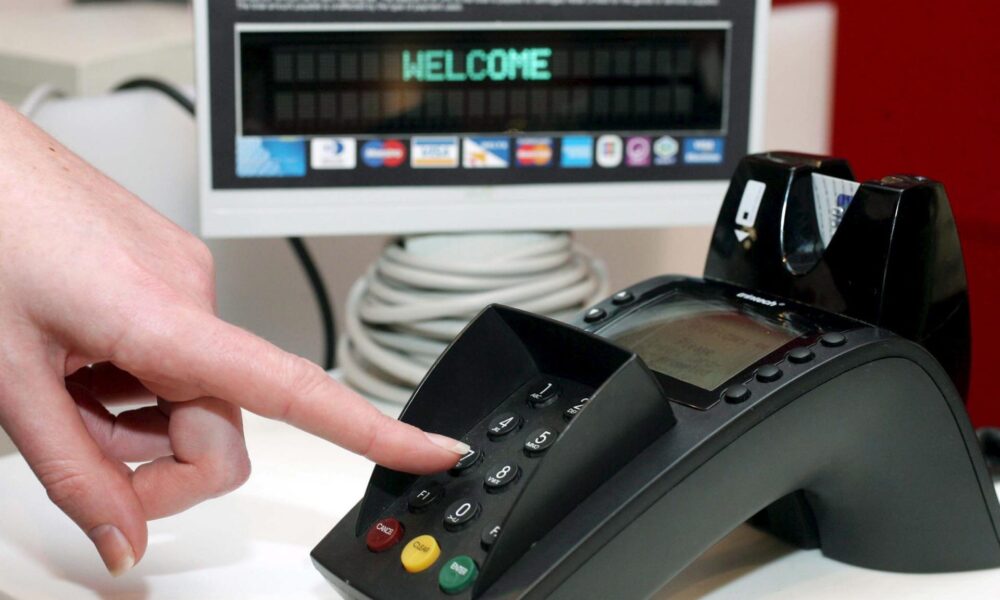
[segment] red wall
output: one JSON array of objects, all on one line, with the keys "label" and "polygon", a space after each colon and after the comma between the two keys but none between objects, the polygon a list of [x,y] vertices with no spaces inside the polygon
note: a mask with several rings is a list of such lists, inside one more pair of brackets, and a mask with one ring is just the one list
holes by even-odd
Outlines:
[{"label": "red wall", "polygon": [[[1000,388],[993,380],[1000,372],[1000,149],[1000,3],[990,0],[833,0],[839,10],[833,153],[850,160],[859,178],[866,179],[902,172],[924,175],[945,182],[957,218],[970,282],[973,331],[973,367],[969,407],[975,425],[1000,425]],[[794,3],[790,0],[773,0],[776,6]]]}]

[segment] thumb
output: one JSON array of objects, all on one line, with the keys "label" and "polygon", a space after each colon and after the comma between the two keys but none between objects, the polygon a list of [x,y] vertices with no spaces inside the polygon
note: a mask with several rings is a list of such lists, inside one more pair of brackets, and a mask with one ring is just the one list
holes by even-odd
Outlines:
[{"label": "thumb", "polygon": [[15,370],[16,377],[0,377],[0,422],[46,489],[50,499],[84,531],[95,545],[108,570],[117,576],[132,568],[144,553],[147,542],[146,522],[143,507],[130,482],[131,471],[126,465],[109,460],[91,437],[60,375],[50,368],[44,358],[23,353]]}]

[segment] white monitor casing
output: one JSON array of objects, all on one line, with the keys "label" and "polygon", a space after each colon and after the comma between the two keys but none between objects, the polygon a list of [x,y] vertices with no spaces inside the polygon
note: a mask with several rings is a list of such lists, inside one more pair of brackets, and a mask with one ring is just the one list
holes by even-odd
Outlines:
[{"label": "white monitor casing", "polygon": [[[438,22],[431,18],[376,22],[351,20],[336,14],[327,21],[289,22],[284,14],[254,15],[253,22],[217,23],[207,0],[195,0],[198,101],[199,184],[201,231],[205,237],[257,237],[418,233],[460,231],[555,230],[633,228],[711,224],[715,219],[730,177],[715,170],[710,177],[655,181],[594,181],[510,184],[305,186],[292,179],[256,186],[244,179],[233,185],[219,184],[221,139],[218,124],[212,125],[222,115],[237,123],[240,105],[219,102],[213,90],[230,85],[239,99],[239,68],[232,73],[213,72],[212,36],[229,27],[235,40],[244,31],[384,31],[504,29],[525,30],[556,30],[564,28],[627,29],[732,29],[734,23],[719,19],[652,20],[528,20],[528,15],[502,22],[485,20]],[[729,106],[733,94],[726,93],[727,110],[746,113],[745,147],[726,147],[727,162],[750,152],[761,151],[766,68],[768,0],[757,0],[753,8],[751,68],[749,76],[749,105]],[[720,0],[721,10],[744,0]],[[239,43],[233,48],[236,65],[240,59]],[[532,11],[531,7],[510,7],[507,11]],[[727,68],[732,68],[732,57],[726,57]]]}]

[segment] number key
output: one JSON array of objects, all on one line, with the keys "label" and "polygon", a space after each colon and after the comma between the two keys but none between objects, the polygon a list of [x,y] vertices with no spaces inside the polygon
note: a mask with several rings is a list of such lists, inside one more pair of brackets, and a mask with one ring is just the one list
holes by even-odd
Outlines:
[{"label": "number key", "polygon": [[520,428],[523,422],[523,418],[521,416],[511,412],[507,412],[500,415],[490,422],[487,433],[491,440],[497,440],[504,437]]},{"label": "number key", "polygon": [[483,456],[483,454],[481,450],[472,447],[469,452],[462,457],[450,471],[452,475],[459,475],[467,471],[479,463]]},{"label": "number key", "polygon": [[520,472],[520,468],[517,464],[511,463],[502,464],[494,466],[490,471],[485,480],[485,486],[488,492],[499,492],[518,479]]},{"label": "number key", "polygon": [[451,531],[456,531],[466,526],[478,516],[481,510],[481,504],[470,498],[458,500],[449,507],[444,518],[444,524],[446,528]]},{"label": "number key", "polygon": [[527,397],[529,404],[534,407],[539,408],[550,404],[557,399],[560,393],[561,389],[557,383],[550,381],[544,381],[532,388]]},{"label": "number key", "polygon": [[555,442],[559,433],[553,429],[547,428],[539,428],[530,433],[524,445],[524,451],[530,456],[537,456],[542,454],[550,448]]},{"label": "number key", "polygon": [[566,421],[570,421],[578,415],[583,409],[590,400],[588,396],[587,398],[583,398],[564,412],[563,417]]}]

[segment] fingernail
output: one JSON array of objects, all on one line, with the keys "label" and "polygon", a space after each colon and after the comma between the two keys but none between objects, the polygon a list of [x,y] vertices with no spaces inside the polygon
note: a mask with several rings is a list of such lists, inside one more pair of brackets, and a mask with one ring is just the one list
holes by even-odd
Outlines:
[{"label": "fingernail", "polygon": [[426,435],[429,440],[436,445],[449,451],[459,455],[466,455],[472,448],[467,444],[439,434],[427,433]]},{"label": "fingernail", "polygon": [[88,535],[96,547],[110,574],[115,577],[120,576],[131,569],[135,564],[135,558],[133,548],[122,532],[116,527],[106,523],[91,530]]}]

